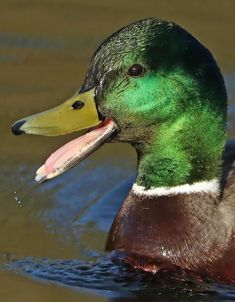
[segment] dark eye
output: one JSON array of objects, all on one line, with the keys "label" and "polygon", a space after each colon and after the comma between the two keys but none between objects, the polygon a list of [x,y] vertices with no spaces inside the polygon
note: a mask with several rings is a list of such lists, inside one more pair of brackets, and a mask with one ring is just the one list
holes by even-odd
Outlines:
[{"label": "dark eye", "polygon": [[146,71],[144,67],[138,64],[135,64],[131,66],[128,70],[127,74],[132,77],[135,77],[142,76],[145,72]]},{"label": "dark eye", "polygon": [[81,101],[76,101],[72,104],[72,108],[76,110],[77,109],[81,109],[84,105],[85,104]]}]

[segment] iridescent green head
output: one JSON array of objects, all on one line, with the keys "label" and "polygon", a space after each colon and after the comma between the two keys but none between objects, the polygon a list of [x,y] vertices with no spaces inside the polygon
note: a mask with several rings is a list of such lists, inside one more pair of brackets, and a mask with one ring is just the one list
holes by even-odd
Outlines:
[{"label": "iridescent green head", "polygon": [[98,48],[91,61],[86,78],[80,91],[85,91],[95,87],[97,107],[101,115],[113,118],[119,127],[120,131],[116,139],[121,141],[130,142],[136,147],[139,155],[139,164],[138,183],[147,187],[156,186],[171,186],[186,183],[190,183],[204,179],[211,179],[220,175],[220,159],[225,140],[226,114],[227,108],[226,93],[222,76],[218,67],[210,51],[190,34],[179,26],[173,23],[150,18],[136,22],[121,29],[112,35]]},{"label": "iridescent green head", "polygon": [[[57,153],[50,159],[40,172],[40,180],[49,179],[61,173],[91,153],[106,141],[111,139],[130,143],[136,148],[138,155],[138,168],[137,183],[146,187],[171,186],[211,179],[220,177],[221,156],[225,141],[226,115],[226,93],[222,76],[212,55],[204,46],[185,30],[173,23],[151,18],[128,25],[116,32],[101,44],[91,60],[85,80],[79,92],[65,103],[51,110],[22,119],[14,124],[12,129],[14,134],[25,133],[47,135],[58,135],[99,125],[92,133],[85,137],[85,141],[81,138],[73,144],[72,152],[70,145]],[[85,149],[77,155],[77,150],[81,150],[81,143]]]}]

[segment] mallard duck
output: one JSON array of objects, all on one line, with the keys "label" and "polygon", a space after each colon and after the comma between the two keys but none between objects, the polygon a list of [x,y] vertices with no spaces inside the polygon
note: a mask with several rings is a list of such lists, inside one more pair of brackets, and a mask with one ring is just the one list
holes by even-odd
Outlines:
[{"label": "mallard duck", "polygon": [[45,163],[36,173],[36,181],[42,182],[61,174],[82,160],[106,142],[111,140],[130,143],[136,150],[138,158],[138,170],[136,180],[114,221],[108,236],[106,248],[109,251],[115,250],[124,252],[126,262],[138,269],[155,273],[161,270],[183,270],[225,282],[235,283],[235,171],[234,167],[235,151],[235,142],[226,142],[227,97],[222,75],[210,51],[189,33],[175,23],[150,18],[133,23],[120,29],[104,41],[96,51],[92,58],[83,84],[78,92],[64,103],[55,108],[20,120],[13,124],[12,129],[14,134],[60,135],[88,128],[87,133],[71,141],[51,155]]}]

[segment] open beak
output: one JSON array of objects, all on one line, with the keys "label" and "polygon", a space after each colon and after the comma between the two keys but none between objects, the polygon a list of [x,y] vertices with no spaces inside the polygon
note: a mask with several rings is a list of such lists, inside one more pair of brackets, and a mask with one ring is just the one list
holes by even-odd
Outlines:
[{"label": "open beak", "polygon": [[92,128],[92,130],[80,137],[75,139],[63,146],[55,152],[47,159],[45,163],[36,173],[36,181],[41,182],[45,181],[61,174],[77,164],[96,150],[115,135],[117,128],[116,124],[110,119],[100,120],[99,115],[94,98],[94,89],[81,93],[79,93],[66,101],[62,104],[54,108],[22,119],[14,123],[12,127],[12,131],[15,135],[26,134],[31,134],[49,136],[56,136],[66,134],[77,131]]}]

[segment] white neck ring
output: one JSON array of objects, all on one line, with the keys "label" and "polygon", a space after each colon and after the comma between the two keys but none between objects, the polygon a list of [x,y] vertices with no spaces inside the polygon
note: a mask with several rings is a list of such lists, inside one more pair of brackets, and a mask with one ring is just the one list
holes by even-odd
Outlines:
[{"label": "white neck ring", "polygon": [[185,184],[173,187],[153,187],[149,189],[146,190],[146,188],[135,183],[134,184],[132,188],[132,192],[136,194],[136,195],[153,197],[151,196],[163,196],[174,195],[183,194],[204,193],[209,193],[215,195],[219,194],[220,190],[220,185],[218,179],[211,179],[213,180],[206,181],[196,182],[192,184]]}]

